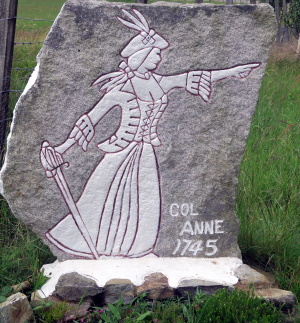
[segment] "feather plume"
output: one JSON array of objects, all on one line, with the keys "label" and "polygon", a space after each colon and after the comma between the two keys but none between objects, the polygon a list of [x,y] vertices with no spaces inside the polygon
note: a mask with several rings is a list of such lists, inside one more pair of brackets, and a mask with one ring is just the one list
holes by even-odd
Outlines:
[{"label": "feather plume", "polygon": [[132,22],[142,30],[145,31],[147,31],[144,24],[139,20],[132,15],[128,12],[126,10],[122,9],[122,11],[128,18],[132,20]]},{"label": "feather plume", "polygon": [[129,22],[119,17],[116,18],[124,25],[131,29],[138,30],[136,31],[141,31],[141,29],[132,23]]},{"label": "feather plume", "polygon": [[149,32],[150,30],[149,24],[148,23],[144,16],[137,10],[135,9],[133,9],[133,11],[138,17],[142,23],[145,27],[146,29],[145,31]]},{"label": "feather plume", "polygon": [[127,11],[123,9],[122,8],[122,12],[133,22],[130,22],[119,17],[116,18],[124,25],[131,29],[133,29],[139,31],[144,31],[148,33],[150,29],[148,24],[144,16],[138,11],[134,9],[133,8],[133,12],[137,15],[138,19],[131,14]]}]

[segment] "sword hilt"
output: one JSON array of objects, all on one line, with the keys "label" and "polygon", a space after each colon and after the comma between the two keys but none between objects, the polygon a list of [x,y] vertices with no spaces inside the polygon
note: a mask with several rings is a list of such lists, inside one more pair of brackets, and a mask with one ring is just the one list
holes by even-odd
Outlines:
[{"label": "sword hilt", "polygon": [[60,153],[56,151],[54,147],[50,145],[48,141],[44,141],[41,146],[40,156],[40,160],[45,172],[47,178],[51,178],[55,176],[57,172],[57,169],[64,164],[63,158],[61,154]]}]

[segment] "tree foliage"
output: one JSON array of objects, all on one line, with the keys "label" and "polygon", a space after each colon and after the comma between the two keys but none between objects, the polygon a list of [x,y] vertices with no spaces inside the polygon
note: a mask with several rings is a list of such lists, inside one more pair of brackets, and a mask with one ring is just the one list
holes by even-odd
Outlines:
[{"label": "tree foliage", "polygon": [[285,17],[285,21],[286,25],[290,28],[296,38],[299,39],[300,29],[300,0],[293,0],[290,5],[289,8],[288,12]]}]

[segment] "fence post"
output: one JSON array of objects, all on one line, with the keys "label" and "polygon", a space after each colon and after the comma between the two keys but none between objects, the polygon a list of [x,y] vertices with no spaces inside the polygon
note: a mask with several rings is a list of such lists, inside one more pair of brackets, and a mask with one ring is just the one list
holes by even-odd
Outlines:
[{"label": "fence post", "polygon": [[233,4],[233,0],[226,0],[226,5],[230,5]]},{"label": "fence post", "polygon": [[[18,0],[0,0],[0,37],[1,41],[0,52],[0,166],[2,166],[3,159],[5,148],[5,140],[8,109],[10,82],[10,80],[12,63],[15,31],[16,20]],[[13,19],[6,19],[11,18]]]}]

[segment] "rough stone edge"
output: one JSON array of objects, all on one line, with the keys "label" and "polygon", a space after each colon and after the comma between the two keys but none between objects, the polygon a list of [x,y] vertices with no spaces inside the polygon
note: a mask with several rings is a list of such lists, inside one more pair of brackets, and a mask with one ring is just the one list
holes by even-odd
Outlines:
[{"label": "rough stone edge", "polygon": [[[9,158],[9,154],[8,153],[10,149],[10,144],[15,124],[16,116],[18,108],[23,98],[28,92],[37,82],[39,78],[39,67],[40,65],[39,52],[36,57],[36,60],[37,64],[34,69],[23,91],[18,99],[16,104],[13,110],[13,115],[12,120],[7,138],[6,149],[4,160],[2,167],[0,170],[0,194],[4,196],[5,198],[5,192],[2,178],[4,173],[5,173]],[[55,26],[56,22],[64,8],[65,4],[63,4],[50,29],[48,33],[49,35],[52,31],[54,26]]]},{"label": "rough stone edge", "polygon": [[[20,323],[24,322],[31,321],[34,317],[33,311],[26,295],[20,292],[18,292],[8,297],[6,301],[2,303],[0,303],[0,322],[4,319],[3,323]],[[17,321],[15,320],[18,319]]]}]

